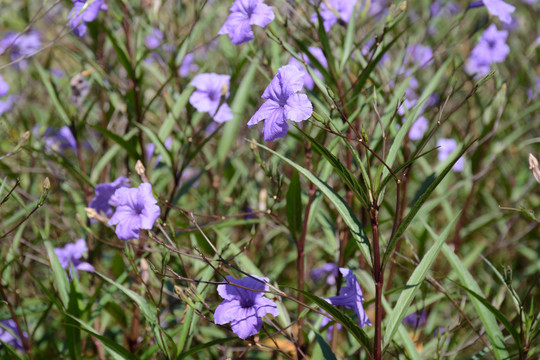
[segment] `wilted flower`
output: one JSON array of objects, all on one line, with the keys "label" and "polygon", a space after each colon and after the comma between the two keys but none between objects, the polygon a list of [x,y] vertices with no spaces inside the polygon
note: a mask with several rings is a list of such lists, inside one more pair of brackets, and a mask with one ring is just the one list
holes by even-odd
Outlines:
[{"label": "wilted flower", "polygon": [[311,275],[314,281],[317,282],[325,278],[328,285],[333,285],[336,283],[336,279],[338,275],[338,270],[339,268],[337,264],[332,262],[329,262],[320,267],[315,268],[311,270]]},{"label": "wilted flower", "polygon": [[152,186],[148,183],[143,183],[137,188],[128,188],[122,187],[116,190],[111,199],[112,203],[116,206],[116,210],[107,225],[117,225],[115,232],[121,240],[139,239],[140,234],[140,230],[143,229],[151,230],[160,213],[160,208],[156,205],[157,201],[152,194]]},{"label": "wilted flower", "polygon": [[241,338],[245,339],[258,333],[263,324],[262,317],[269,313],[275,317],[279,315],[279,311],[274,302],[264,296],[264,292],[268,290],[268,278],[260,278],[255,276],[236,279],[227,275],[228,282],[236,285],[219,285],[217,288],[218,293],[225,300],[215,309],[214,318],[215,323],[221,325],[230,323],[233,332]]},{"label": "wilted flower", "polygon": [[113,200],[112,202],[112,197],[116,191],[118,189],[122,187],[128,187],[130,182],[128,178],[121,176],[112,182],[99,184],[94,189],[95,193],[95,197],[89,203],[88,207],[95,209],[99,213],[104,213],[108,217],[112,216],[113,210],[111,206],[116,206]]},{"label": "wilted flower", "polygon": [[275,16],[272,7],[264,4],[263,0],[235,0],[230,9],[230,13],[224,24],[217,34],[219,35],[228,34],[233,44],[237,45],[251,40],[255,37],[254,36],[251,25],[256,25],[264,28],[267,25],[274,20]]},{"label": "wilted flower", "polygon": [[[293,65],[300,71],[304,74],[304,85],[308,90],[312,90],[314,87],[314,81],[310,74],[305,68],[303,63],[299,62],[296,58],[292,57],[289,62],[289,65]],[[317,60],[324,68],[328,68],[328,64],[323,52],[321,49],[314,47],[309,47],[308,50]],[[308,56],[301,54],[303,61],[310,67],[311,67],[314,74],[322,79],[322,75],[319,70],[317,70],[311,62]]]},{"label": "wilted flower", "polygon": [[[9,345],[18,349],[23,350],[24,348],[21,335],[18,329],[16,322],[12,319],[8,319],[0,321],[0,340],[5,343]],[[25,333],[22,334],[26,339],[28,335]],[[0,343],[0,347],[2,346]]]},{"label": "wilted flower", "polygon": [[417,140],[421,139],[424,135],[429,126],[428,120],[423,116],[420,116],[413,124],[410,129],[409,132],[409,138],[412,140]]},{"label": "wilted flower", "polygon": [[427,319],[427,311],[425,310],[419,310],[405,317],[402,321],[402,323],[412,328],[416,328],[420,327],[424,325]]},{"label": "wilted flower", "polygon": [[465,70],[470,74],[486,75],[490,70],[490,66],[492,63],[501,62],[505,60],[510,51],[509,46],[505,43],[509,32],[504,30],[498,31],[495,25],[491,24],[483,34],[479,42],[472,51],[465,67]]},{"label": "wilted flower", "polygon": [[345,268],[339,268],[340,272],[346,280],[346,286],[341,288],[338,296],[334,296],[326,299],[329,302],[335,306],[341,305],[353,310],[356,314],[358,318],[359,324],[362,327],[367,325],[371,326],[370,320],[364,310],[362,303],[364,300],[362,292],[356,277],[352,271],[352,270]]},{"label": "wilted flower", "polygon": [[[15,61],[23,57],[31,56],[39,50],[41,46],[41,38],[38,32],[31,30],[23,33],[8,32],[0,42],[0,55],[8,51],[10,52],[11,61]],[[21,69],[25,68],[27,64],[27,60],[21,60],[18,64]]]},{"label": "wilted flower", "polygon": [[100,11],[107,11],[108,9],[107,5],[105,4],[105,0],[73,0],[74,3],[73,7],[68,15],[68,22],[73,31],[77,36],[82,37],[86,32],[87,28],[86,23],[91,22],[97,19]]},{"label": "wilted flower", "polygon": [[[326,32],[328,32],[335,23],[338,22],[342,24],[345,24],[349,22],[354,10],[357,0],[328,0],[328,2],[322,2],[320,6],[320,15],[323,21],[323,25]],[[311,16],[311,21],[317,23],[318,21],[318,17],[316,13]],[[326,5],[329,4],[331,8]]]},{"label": "wilted flower", "polygon": [[266,119],[264,124],[263,133],[265,141],[271,141],[285,136],[288,130],[287,120],[298,122],[308,119],[312,115],[313,108],[309,98],[304,94],[296,93],[302,89],[304,77],[303,73],[291,65],[286,65],[278,70],[277,74],[272,80],[262,95],[262,99],[268,99],[251,118],[248,123],[249,128],[253,126],[262,120]]},{"label": "wilted flower", "polygon": [[[437,140],[437,145],[439,148],[438,156],[438,160],[441,162],[445,161],[450,154],[454,152],[457,148],[457,142],[453,139],[443,139],[445,138]],[[465,158],[464,160],[463,155],[454,165],[451,169],[456,172],[460,172],[464,169],[464,164]]]},{"label": "wilted flower", "polygon": [[222,123],[231,120],[233,116],[232,112],[228,105],[224,102],[220,106],[221,98],[227,99],[229,95],[229,86],[230,76],[213,73],[204,73],[196,76],[190,84],[196,87],[196,89],[190,97],[189,102],[200,112],[206,112],[210,114],[216,122]]},{"label": "wilted flower", "polygon": [[78,242],[66,244],[63,248],[54,248],[54,251],[62,267],[65,269],[69,267],[70,269],[70,275],[73,268],[76,274],[78,270],[90,272],[94,272],[94,267],[90,264],[86,262],[81,261],[83,254],[88,251],[85,240],[81,238],[76,241]]}]

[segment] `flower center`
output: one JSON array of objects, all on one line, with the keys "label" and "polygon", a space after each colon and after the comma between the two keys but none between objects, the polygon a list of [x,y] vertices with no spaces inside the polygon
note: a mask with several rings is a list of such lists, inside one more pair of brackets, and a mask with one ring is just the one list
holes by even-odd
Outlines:
[{"label": "flower center", "polygon": [[243,298],[240,301],[240,306],[243,308],[249,308],[254,306],[254,302],[253,299],[249,299]]}]

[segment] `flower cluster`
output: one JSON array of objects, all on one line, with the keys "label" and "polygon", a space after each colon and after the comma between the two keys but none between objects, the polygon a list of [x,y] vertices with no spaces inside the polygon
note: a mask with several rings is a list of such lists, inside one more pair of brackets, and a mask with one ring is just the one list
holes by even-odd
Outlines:
[{"label": "flower cluster", "polygon": [[472,51],[465,67],[468,74],[480,76],[488,74],[489,73],[491,64],[504,61],[509,53],[511,48],[505,43],[509,32],[504,30],[498,31],[495,25],[491,24],[484,32],[479,42]]},{"label": "flower cluster", "polygon": [[279,69],[277,74],[270,83],[263,93],[262,98],[267,100],[247,123],[250,128],[262,120],[265,120],[263,131],[264,141],[271,141],[285,136],[288,130],[287,120],[298,122],[308,119],[311,115],[313,110],[312,104],[306,95],[296,93],[302,89],[304,81],[304,74],[295,67],[290,64]]},{"label": "flower cluster", "polygon": [[247,338],[258,333],[263,324],[262,317],[269,313],[275,317],[279,315],[279,311],[273,301],[263,296],[264,292],[268,291],[268,278],[261,278],[252,275],[241,279],[236,279],[228,275],[226,280],[235,285],[219,285],[217,288],[218,293],[224,300],[216,309],[214,313],[214,319],[215,323],[221,325],[230,323],[234,333],[243,339]]}]

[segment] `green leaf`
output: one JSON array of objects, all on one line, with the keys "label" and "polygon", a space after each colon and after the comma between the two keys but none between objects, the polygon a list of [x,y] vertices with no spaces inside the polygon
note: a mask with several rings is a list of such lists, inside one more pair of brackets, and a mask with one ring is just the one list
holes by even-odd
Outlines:
[{"label": "green leaf", "polygon": [[208,348],[210,348],[216,345],[222,344],[238,339],[235,337],[229,337],[231,338],[218,339],[211,341],[207,343],[196,346],[189,350],[181,354],[176,358],[178,359],[183,359],[195,354]]},{"label": "green leaf", "polygon": [[315,151],[321,154],[333,167],[341,178],[347,185],[356,195],[357,198],[363,202],[364,206],[367,206],[368,202],[366,195],[367,189],[363,187],[359,183],[356,178],[346,166],[323,145],[319,144],[316,140],[300,129],[298,129],[301,134],[305,138],[310,141]]},{"label": "green leaf", "polygon": [[521,347],[521,342],[520,337],[516,329],[501,312],[497,309],[491,304],[481,295],[466,287],[450,279],[454,283],[466,291],[475,298],[491,312],[505,327],[511,335],[515,342],[518,349],[522,348]]},{"label": "green leaf", "polygon": [[[499,328],[495,317],[485,305],[477,298],[469,293],[469,296],[477,313],[485,328],[491,343],[493,352],[496,358],[501,360],[509,358],[509,354],[504,341],[504,336]],[[479,286],[470,273],[455,253],[450,248],[447,244],[443,244],[442,251],[452,267],[457,274],[460,281],[468,288],[483,298],[482,292]]]},{"label": "green leaf", "polygon": [[49,75],[38,62],[34,62],[42,81],[45,86],[48,93],[49,97],[52,101],[60,117],[66,125],[71,126],[71,120],[58,97],[58,93],[51,80]]},{"label": "green leaf", "polygon": [[51,267],[55,281],[57,290],[59,294],[64,307],[68,305],[69,301],[69,295],[68,289],[69,287],[67,275],[60,263],[57,257],[53,247],[49,240],[44,242],[50,261]]},{"label": "green leaf", "polygon": [[233,101],[231,105],[231,108],[234,118],[226,123],[223,130],[223,134],[220,139],[217,150],[217,156],[220,164],[230,155],[230,150],[234,142],[237,138],[238,132],[241,126],[243,126],[242,122],[245,121],[245,110],[247,101],[253,90],[253,82],[259,62],[254,60],[251,64],[248,70],[244,76],[236,93]]},{"label": "green leaf", "polygon": [[71,315],[67,314],[65,315],[69,317],[80,326],[80,329],[88,333],[99,340],[111,351],[116,355],[117,355],[124,359],[133,360],[137,360],[137,357],[135,356],[126,349],[118,344],[114,341],[108,338],[97,333],[93,328],[77,318]]},{"label": "green leaf", "polygon": [[[68,316],[66,319],[66,342],[71,359],[80,360],[82,354],[81,331],[74,321]],[[79,302],[82,300],[82,295],[80,291],[80,286],[75,275],[71,283],[69,300],[67,312],[74,317],[79,318],[81,314],[81,310]]]},{"label": "green leaf", "polygon": [[296,291],[304,295],[308,299],[312,301],[333,317],[340,324],[355,338],[368,354],[371,354],[372,345],[369,338],[358,324],[354,321],[347,315],[331,304],[324,299],[318,297],[306,291],[301,290],[292,288]]},{"label": "green leaf", "polygon": [[302,212],[301,189],[300,182],[298,172],[295,170],[292,175],[286,197],[287,201],[286,205],[287,209],[287,218],[292,235],[296,238],[299,236],[302,229]]},{"label": "green leaf", "polygon": [[404,289],[401,293],[392,312],[389,317],[386,328],[384,332],[384,341],[385,347],[389,344],[406,314],[413,299],[416,292],[422,283],[440,251],[443,244],[459,218],[459,213],[445,228],[441,234],[436,239],[434,244],[425,255],[408,280]]},{"label": "green leaf", "polygon": [[[169,353],[168,347],[164,340],[163,335],[167,336],[166,337],[174,348],[174,343],[170,337],[164,331],[159,324],[157,320],[157,316],[155,307],[151,306],[143,297],[137,294],[133,291],[127,288],[102,274],[94,272],[99,276],[106,281],[121,291],[126,295],[133,301],[134,301],[141,311],[141,312],[152,328],[157,342],[164,354],[168,355],[168,359],[172,357]],[[173,350],[176,352],[176,349]]]},{"label": "green leaf", "polygon": [[391,255],[398,240],[408,227],[417,214],[419,210],[435,189],[449,172],[453,166],[465,152],[474,142],[471,143],[458,152],[454,158],[434,181],[430,184],[426,190],[417,200],[407,215],[402,221],[394,235],[390,240],[384,254],[382,264],[383,269],[388,259]]},{"label": "green leaf", "polygon": [[135,77],[135,72],[131,63],[128,57],[127,52],[120,44],[116,35],[112,32],[106,28],[104,28],[111,43],[121,64],[127,72],[129,78],[134,79]]},{"label": "green leaf", "polygon": [[372,261],[370,243],[359,221],[356,217],[351,209],[343,198],[338,194],[326,183],[306,169],[278,153],[263,145],[254,142],[252,143],[264,149],[277,156],[284,161],[295,168],[298,172],[305,176],[309,180],[332,202],[338,212],[342,217],[349,229],[358,246],[365,258],[367,263],[371,267]]},{"label": "green leaf", "polygon": [[163,161],[167,166],[168,168],[172,168],[173,164],[172,156],[170,151],[166,148],[164,144],[158,136],[151,130],[147,127],[143,125],[138,123],[134,123],[134,125],[144,131],[145,133],[156,147],[156,149],[162,156]]},{"label": "green leaf", "polygon": [[[108,130],[97,125],[87,124],[92,127],[111,140],[120,146],[133,158],[137,160],[141,159],[140,155],[134,147],[127,141],[120,136]],[[126,136],[128,139],[130,138]]]},{"label": "green leaf", "polygon": [[323,355],[326,360],[337,360],[337,359],[331,348],[326,342],[324,338],[318,333],[314,331],[316,338],[317,342],[319,345],[323,354]]}]

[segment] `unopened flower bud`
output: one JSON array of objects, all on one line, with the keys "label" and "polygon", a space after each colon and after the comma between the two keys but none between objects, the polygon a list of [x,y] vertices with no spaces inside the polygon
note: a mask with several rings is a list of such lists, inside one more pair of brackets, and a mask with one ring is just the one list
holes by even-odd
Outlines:
[{"label": "unopened flower bud", "polygon": [[532,172],[534,177],[535,177],[536,181],[540,183],[540,170],[538,167],[538,160],[531,154],[529,154],[529,168]]},{"label": "unopened flower bud", "polygon": [[46,177],[43,182],[43,191],[49,191],[50,187],[50,181],[48,177]]},{"label": "unopened flower bud", "polygon": [[138,160],[135,166],[135,170],[138,175],[140,176],[144,183],[145,182],[149,182],[149,181],[145,173],[145,168],[143,164],[140,160]]},{"label": "unopened flower bud", "polygon": [[103,223],[107,223],[108,221],[108,219],[100,214],[93,208],[86,207],[85,210],[86,214],[88,218],[97,220],[98,221]]}]

